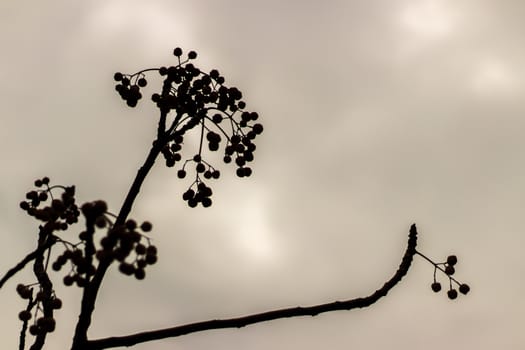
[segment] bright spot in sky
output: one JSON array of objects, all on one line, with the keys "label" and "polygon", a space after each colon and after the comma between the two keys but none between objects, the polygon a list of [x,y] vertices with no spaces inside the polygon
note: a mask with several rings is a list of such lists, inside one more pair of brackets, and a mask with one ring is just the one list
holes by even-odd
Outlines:
[{"label": "bright spot in sky", "polygon": [[454,17],[450,9],[446,7],[442,0],[420,0],[418,1],[413,1],[401,11],[400,18],[403,27],[423,39],[433,39],[442,37],[450,33],[453,28],[454,21]]},{"label": "bright spot in sky", "polygon": [[277,247],[273,238],[273,233],[269,225],[265,208],[264,202],[259,196],[255,196],[251,199],[247,200],[239,211],[239,216],[235,224],[236,230],[235,231],[236,244],[240,251],[247,255],[250,259],[261,262],[270,262],[277,257]]},{"label": "bright spot in sky", "polygon": [[475,65],[472,80],[472,88],[477,92],[483,94],[503,93],[507,93],[515,89],[517,82],[514,73],[509,65],[500,60],[494,59],[485,59]]},{"label": "bright spot in sky", "polygon": [[155,50],[161,47],[175,38],[181,41],[181,38],[190,38],[186,23],[183,15],[177,16],[173,16],[173,10],[162,3],[140,2],[132,2],[120,0],[109,2],[101,2],[94,10],[88,19],[88,27],[92,32],[93,36],[100,39],[109,37],[114,38],[121,36],[133,37],[137,43],[137,47],[144,50],[144,45],[148,44],[150,50]]}]

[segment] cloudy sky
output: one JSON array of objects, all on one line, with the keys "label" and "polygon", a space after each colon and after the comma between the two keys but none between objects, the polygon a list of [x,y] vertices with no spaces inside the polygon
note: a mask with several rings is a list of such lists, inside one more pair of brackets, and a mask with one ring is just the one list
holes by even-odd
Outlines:
[{"label": "cloudy sky", "polygon": [[[79,202],[104,198],[116,213],[138,168],[145,157],[155,133],[157,113],[147,98],[135,109],[127,108],[114,91],[113,72],[128,72],[175,63],[171,51],[177,46],[200,53],[196,64],[205,71],[218,68],[229,84],[242,90],[249,109],[259,113],[266,130],[258,141],[253,177],[236,179],[233,166],[220,165],[224,176],[214,184],[214,205],[208,209],[187,207],[180,196],[189,184],[159,162],[145,184],[131,217],[152,221],[160,259],[141,283],[112,271],[103,284],[90,335],[94,338],[125,334],[214,318],[225,318],[282,307],[312,304],[369,295],[394,273],[403,253],[410,224],[417,223],[420,232],[419,249],[439,261],[451,253],[458,255],[458,278],[472,285],[472,293],[453,302],[430,290],[433,266],[418,258],[407,276],[387,297],[368,309],[270,322],[241,329],[212,331],[140,345],[133,349],[379,349],[522,349],[524,345],[525,289],[524,235],[525,175],[524,161],[525,99],[524,1],[504,0],[216,1],[140,0],[42,1],[21,0],[0,2],[1,100],[0,156],[3,164],[0,194],[1,271],[13,265],[35,246],[36,224],[17,207],[35,178],[47,175],[56,183],[77,185]],[[23,273],[0,290],[2,349],[16,349],[20,324],[16,315],[25,306],[14,290],[17,282],[33,282],[31,274]],[[58,328],[49,341],[49,349],[67,349],[78,313],[79,289],[62,287],[57,276],[57,292],[66,305],[57,315]],[[159,85],[150,84],[147,96],[159,90]]]}]

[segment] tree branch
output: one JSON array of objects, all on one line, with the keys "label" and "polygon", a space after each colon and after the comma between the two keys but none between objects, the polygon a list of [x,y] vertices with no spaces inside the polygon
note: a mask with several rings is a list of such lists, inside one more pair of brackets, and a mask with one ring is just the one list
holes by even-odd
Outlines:
[{"label": "tree branch", "polygon": [[18,264],[8,271],[0,281],[0,288],[13,276],[18,272],[24,268],[27,264],[42,254],[49,248],[56,243],[56,239],[51,239],[51,237],[43,244],[38,246],[34,251],[30,253],[21,261]]},{"label": "tree branch", "polygon": [[[90,349],[84,345],[87,343],[87,332],[91,323],[91,317],[95,308],[96,298],[106,272],[111,264],[111,260],[106,259],[100,261],[96,273],[88,284],[84,289],[81,304],[81,310],[73,339],[72,350]],[[132,208],[134,202],[140,191],[141,186],[150,170],[153,166],[155,161],[161,150],[162,146],[158,140],[152,147],[143,165],[139,169],[132,185],[127,195],[114,225],[117,226],[125,222]]]},{"label": "tree branch", "polygon": [[416,253],[417,235],[417,230],[414,223],[410,229],[409,237],[407,247],[398,270],[395,273],[384,285],[369,296],[343,301],[338,301],[306,307],[296,307],[276,310],[235,318],[211,320],[183,325],[159,330],[149,331],[118,337],[112,337],[87,341],[87,348],[94,350],[126,346],[127,347],[140,343],[172,337],[177,337],[182,335],[214,329],[231,328],[238,328],[257,323],[283,318],[303,316],[314,316],[321,313],[339,310],[348,310],[367,307],[373,304],[386,295],[395,285],[399,283],[409,270],[413,257]]}]

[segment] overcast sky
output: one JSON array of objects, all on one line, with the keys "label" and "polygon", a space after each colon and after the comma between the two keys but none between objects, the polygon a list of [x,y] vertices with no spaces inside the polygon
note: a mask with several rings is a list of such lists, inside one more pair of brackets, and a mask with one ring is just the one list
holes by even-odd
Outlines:
[{"label": "overcast sky", "polygon": [[[157,112],[147,97],[134,109],[129,109],[114,91],[113,73],[174,64],[173,47],[198,51],[197,65],[206,72],[216,67],[226,78],[227,85],[240,88],[250,109],[258,112],[266,130],[258,141],[252,178],[236,179],[233,166],[219,165],[223,176],[214,186],[213,207],[189,209],[180,197],[189,184],[160,162],[146,181],[131,217],[154,222],[154,242],[159,248],[159,263],[147,270],[147,279],[141,282],[111,272],[102,287],[90,334],[94,338],[125,334],[214,318],[225,318],[282,307],[312,304],[369,295],[394,273],[404,251],[409,227],[415,221],[420,231],[419,250],[440,261],[452,252],[458,256],[457,278],[470,284],[473,292],[454,301],[431,292],[433,266],[418,258],[404,280],[384,299],[368,309],[269,322],[240,329],[213,331],[139,345],[133,349],[163,350],[238,349],[450,349],[524,349],[525,281],[524,243],[525,171],[524,159],[525,29],[525,2],[506,0],[216,1],[140,0],[44,1],[1,1],[0,6],[0,40],[2,47],[0,81],[2,183],[0,189],[1,271],[5,271],[36,246],[36,224],[17,207],[34,180],[47,174],[56,183],[77,185],[79,202],[104,198],[116,213],[138,168],[144,159],[155,134]],[[17,282],[34,282],[26,272],[0,290],[2,349],[16,349],[20,324],[16,314],[25,306],[14,290]],[[49,340],[49,349],[68,349],[78,313],[79,289],[62,287],[57,275],[57,293],[64,301],[64,309],[57,313],[57,330]],[[151,81],[146,97],[161,89]]]}]

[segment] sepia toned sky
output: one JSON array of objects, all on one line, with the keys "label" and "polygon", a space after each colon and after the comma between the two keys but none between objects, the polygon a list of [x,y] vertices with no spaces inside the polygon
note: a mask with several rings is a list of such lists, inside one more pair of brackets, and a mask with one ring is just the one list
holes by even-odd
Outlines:
[{"label": "sepia toned sky", "polygon": [[[206,72],[216,67],[226,78],[226,85],[239,87],[250,110],[257,111],[266,130],[257,142],[252,177],[237,179],[234,167],[216,162],[224,176],[213,184],[213,207],[189,209],[180,197],[189,184],[159,162],[145,183],[131,216],[154,223],[153,239],[159,250],[159,261],[140,282],[111,270],[103,284],[90,332],[92,338],[126,334],[209,319],[233,317],[271,309],[349,299],[370,294],[394,273],[404,252],[409,226],[416,222],[420,234],[418,250],[441,262],[450,254],[458,255],[457,278],[470,284],[472,292],[453,301],[430,290],[434,268],[418,257],[404,280],[372,308],[267,322],[238,329],[216,330],[134,346],[136,350],[329,349],[523,349],[525,309],[524,215],[525,203],[525,50],[523,46],[525,2],[506,0],[239,1],[117,0],[105,1],[1,1],[0,6],[0,114],[0,158],[3,166],[0,187],[0,275],[35,247],[37,224],[17,207],[36,178],[48,175],[55,184],[76,184],[79,202],[105,199],[113,212],[117,211],[155,136],[158,115],[148,96],[160,89],[160,81],[152,79],[137,109],[129,109],[114,90],[113,72],[133,73],[144,68],[174,64],[173,47],[198,51],[197,66]],[[1,348],[16,349],[21,325],[16,316],[26,305],[15,293],[16,283],[33,283],[33,276],[26,271],[0,289]],[[49,338],[48,349],[68,349],[78,313],[80,290],[61,285],[62,272],[56,276],[57,293],[65,303],[57,315],[57,331]],[[75,242],[78,232],[71,231],[68,238]]]}]

